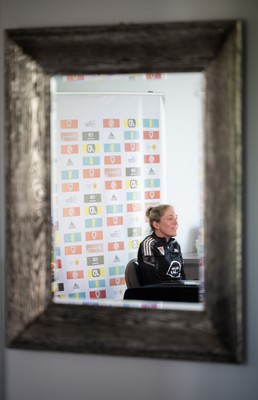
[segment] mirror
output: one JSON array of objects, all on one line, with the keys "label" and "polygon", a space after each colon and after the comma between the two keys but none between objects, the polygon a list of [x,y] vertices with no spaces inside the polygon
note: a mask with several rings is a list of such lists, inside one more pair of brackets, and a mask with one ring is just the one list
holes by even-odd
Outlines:
[{"label": "mirror", "polygon": [[[164,73],[160,74],[137,74],[57,76],[51,78],[51,154],[51,181],[53,241],[53,259],[52,266],[54,301],[65,303],[73,302],[87,304],[120,305],[126,289],[125,268],[130,259],[137,258],[138,244],[151,232],[145,214],[146,207],[166,203],[173,204],[178,215],[179,228],[177,238],[182,250],[187,281],[186,290],[191,291],[193,286],[197,294],[202,270],[202,261],[200,251],[203,226],[203,126],[204,78],[203,73]],[[107,123],[110,116],[115,118],[116,126]],[[146,124],[157,125],[144,127],[142,120]],[[156,121],[148,120],[151,115]],[[196,245],[199,241],[199,255]]]},{"label": "mirror", "polygon": [[[7,318],[7,342],[9,347],[131,356],[234,362],[242,362],[244,358],[242,274],[242,198],[242,23],[238,21],[210,21],[202,22],[105,26],[7,30],[5,38],[5,77],[6,83],[5,114],[6,138],[6,212]],[[204,71],[206,80],[205,107],[205,212],[204,219],[205,241],[205,280],[206,292],[205,311],[162,310],[100,307],[54,304],[52,300],[49,267],[51,250],[50,187],[50,78],[55,75],[141,73],[153,73],[158,72],[191,72]]]}]

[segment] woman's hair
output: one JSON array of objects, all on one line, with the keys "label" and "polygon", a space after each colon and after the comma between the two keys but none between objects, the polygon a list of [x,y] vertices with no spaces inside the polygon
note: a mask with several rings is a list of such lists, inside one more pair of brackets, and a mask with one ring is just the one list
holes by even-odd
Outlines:
[{"label": "woman's hair", "polygon": [[156,230],[155,229],[153,225],[153,222],[160,222],[161,219],[164,214],[168,208],[173,208],[174,207],[168,204],[162,204],[154,207],[151,206],[147,208],[145,214],[149,219],[149,224],[152,231]]}]

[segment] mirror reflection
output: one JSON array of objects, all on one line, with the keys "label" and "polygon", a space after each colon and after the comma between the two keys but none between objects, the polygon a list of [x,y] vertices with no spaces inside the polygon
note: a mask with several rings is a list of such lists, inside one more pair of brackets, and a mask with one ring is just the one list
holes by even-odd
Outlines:
[{"label": "mirror reflection", "polygon": [[[203,73],[163,73],[155,74],[76,76],[56,76],[51,79],[52,112],[51,117],[51,173],[52,245],[53,302],[71,302],[122,306],[172,308],[189,308],[204,302],[203,197],[203,103],[205,78]],[[139,244],[150,232],[149,221],[145,214],[147,209],[164,203],[171,205],[177,216],[177,233],[172,235],[180,245],[183,260],[182,265],[186,279],[177,281],[177,285],[161,287],[153,294],[139,288],[130,287],[127,268],[137,259]]]}]

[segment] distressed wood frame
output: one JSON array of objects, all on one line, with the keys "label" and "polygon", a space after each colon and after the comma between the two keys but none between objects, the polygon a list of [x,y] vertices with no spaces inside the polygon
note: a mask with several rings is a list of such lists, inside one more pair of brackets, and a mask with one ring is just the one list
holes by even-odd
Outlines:
[{"label": "distressed wood frame", "polygon": [[[241,363],[244,359],[242,242],[242,62],[243,23],[239,21],[209,21],[201,22],[78,27],[23,29],[10,29],[5,32],[5,115],[6,137],[5,141],[6,191],[6,294],[7,346],[14,348],[176,359]],[[51,244],[50,173],[50,77],[57,74],[79,74],[161,72],[189,72],[204,71],[206,76],[205,133],[205,271],[206,299],[204,311],[182,311],[53,304],[51,292],[50,254]]]}]

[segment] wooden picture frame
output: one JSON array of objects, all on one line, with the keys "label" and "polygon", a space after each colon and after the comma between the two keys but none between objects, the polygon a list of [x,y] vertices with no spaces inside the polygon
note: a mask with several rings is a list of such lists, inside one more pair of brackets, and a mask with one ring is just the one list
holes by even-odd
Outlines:
[{"label": "wooden picture frame", "polygon": [[[31,349],[114,355],[241,363],[244,359],[242,240],[242,119],[243,22],[239,21],[210,21],[202,22],[148,24],[135,24],[108,26],[20,29],[10,29],[5,32],[5,117],[6,137],[5,141],[6,167],[6,295],[7,345],[11,348]],[[204,311],[184,311],[59,304],[52,303],[50,261],[51,248],[50,165],[50,77],[59,74],[101,74],[154,72],[190,72],[204,71],[206,78],[205,131],[205,279],[206,295]]]}]

